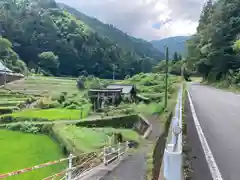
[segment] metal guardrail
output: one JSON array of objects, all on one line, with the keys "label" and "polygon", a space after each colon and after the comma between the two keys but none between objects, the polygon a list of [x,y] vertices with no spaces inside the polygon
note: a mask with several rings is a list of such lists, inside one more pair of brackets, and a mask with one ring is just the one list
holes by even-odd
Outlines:
[{"label": "metal guardrail", "polygon": [[164,160],[163,164],[164,168],[164,178],[167,180],[182,180],[183,176],[182,163],[182,103],[183,85],[181,85],[181,87],[178,93],[177,103],[175,108],[175,112],[171,122],[170,129],[169,128],[170,133],[168,137],[167,142],[164,153]]},{"label": "metal guardrail", "polygon": [[[129,148],[129,144],[128,141],[123,143],[119,143],[115,145],[104,147],[103,150],[101,149],[95,152],[88,153],[84,153],[77,156],[70,154],[67,158],[63,158],[58,160],[52,161],[34,166],[32,167],[26,168],[8,173],[0,174],[0,179],[4,179],[13,176],[21,175],[22,174],[39,169],[50,166],[65,162],[68,162],[68,167],[60,172],[52,175],[43,179],[44,180],[52,180],[56,178],[61,179],[70,180],[77,179],[81,179],[81,177],[86,175],[89,171],[100,165],[101,163],[98,164],[94,163],[94,159],[95,160],[100,157],[96,154],[101,154],[100,159],[104,164],[104,166],[106,166],[112,162],[117,160],[121,160],[121,158],[125,152],[127,152]],[[74,158],[75,159],[80,157],[84,158],[83,159],[81,163],[75,164],[73,162]],[[88,168],[86,168],[86,164],[90,164]],[[87,156],[87,159],[82,157]]]}]

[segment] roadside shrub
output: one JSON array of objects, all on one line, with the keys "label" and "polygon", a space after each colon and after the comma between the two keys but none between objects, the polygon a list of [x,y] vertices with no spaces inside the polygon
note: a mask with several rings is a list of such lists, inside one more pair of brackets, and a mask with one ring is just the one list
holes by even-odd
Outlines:
[{"label": "roadside shrub", "polygon": [[21,126],[21,124],[10,124],[5,126],[7,129],[15,131],[16,130],[20,130]]},{"label": "roadside shrub", "polygon": [[23,123],[15,124],[10,124],[6,125],[6,128],[12,130],[17,130],[28,133],[33,133],[35,134],[40,132],[40,127],[39,127],[36,125],[31,124],[27,122]]},{"label": "roadside shrub", "polygon": [[134,110],[130,108],[123,110],[123,113],[129,115],[135,112],[134,111]]},{"label": "roadside shrub", "polygon": [[68,109],[78,109],[80,108],[76,105],[74,104],[72,104],[66,107]]},{"label": "roadside shrub", "polygon": [[51,124],[45,124],[41,126],[40,132],[44,134],[51,134],[53,125]]},{"label": "roadside shrub", "polygon": [[48,121],[48,119],[40,118],[35,118],[19,117],[14,117],[10,115],[3,115],[5,116],[1,116],[0,119],[0,123],[5,123],[16,122],[31,121]]},{"label": "roadside shrub", "polygon": [[25,102],[20,102],[22,103],[18,103],[17,106],[18,107],[21,109],[25,108],[26,106]]},{"label": "roadside shrub", "polygon": [[85,88],[83,80],[80,78],[77,80],[77,87],[80,91],[81,90]]},{"label": "roadside shrub", "polygon": [[57,100],[59,104],[61,104],[66,101],[67,97],[67,92],[62,92],[59,96],[55,96],[55,97],[51,99],[56,100]]},{"label": "roadside shrub", "polygon": [[103,87],[103,85],[99,82],[93,82],[90,84],[90,88],[93,89],[98,89]]},{"label": "roadside shrub", "polygon": [[5,114],[9,114],[13,112],[14,110],[14,108],[2,107],[0,107],[0,115]]},{"label": "roadside shrub", "polygon": [[130,75],[126,75],[124,79],[126,80],[130,78]]},{"label": "roadside shrub", "polygon": [[30,104],[34,102],[36,99],[33,97],[28,98],[25,102],[26,104]]},{"label": "roadside shrub", "polygon": [[35,106],[36,108],[45,109],[55,108],[60,107],[60,103],[59,105],[58,101],[53,101],[50,99],[45,98],[40,100],[39,100]]},{"label": "roadside shrub", "polygon": [[77,101],[73,100],[67,100],[69,101],[65,101],[63,104],[63,107],[68,107],[72,105],[78,106],[79,104]]}]

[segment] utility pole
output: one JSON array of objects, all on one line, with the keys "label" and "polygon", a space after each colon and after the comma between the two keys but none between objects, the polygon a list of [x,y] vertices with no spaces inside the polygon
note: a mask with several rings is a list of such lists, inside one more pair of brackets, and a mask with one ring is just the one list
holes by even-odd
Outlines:
[{"label": "utility pole", "polygon": [[6,66],[4,66],[4,88],[6,88],[6,83],[7,79],[6,70],[7,72],[6,67]]},{"label": "utility pole", "polygon": [[115,64],[112,65],[113,71],[113,80],[115,80],[115,68],[116,68]]},{"label": "utility pole", "polygon": [[165,108],[167,108],[168,102],[168,67],[169,55],[169,51],[168,47],[164,46],[166,47],[166,55],[165,53],[166,59],[166,65],[165,74],[166,72],[165,77]]},{"label": "utility pole", "polygon": [[183,66],[185,65],[184,63],[181,67],[181,76],[183,82],[184,80],[184,71],[185,67]]}]

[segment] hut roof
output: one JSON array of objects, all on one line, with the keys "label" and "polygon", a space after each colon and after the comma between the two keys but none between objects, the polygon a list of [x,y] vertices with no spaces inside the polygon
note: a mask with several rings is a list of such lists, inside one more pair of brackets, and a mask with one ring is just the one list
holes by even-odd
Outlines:
[{"label": "hut roof", "polygon": [[109,84],[107,87],[107,89],[116,89],[116,88],[118,89],[122,89],[122,93],[126,94],[130,93],[133,88],[134,90],[134,85],[130,84]]}]

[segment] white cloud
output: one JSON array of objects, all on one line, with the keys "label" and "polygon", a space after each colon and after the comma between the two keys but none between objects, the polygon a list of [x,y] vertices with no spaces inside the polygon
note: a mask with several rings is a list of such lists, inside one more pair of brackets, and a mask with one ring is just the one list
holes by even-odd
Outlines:
[{"label": "white cloud", "polygon": [[[170,36],[185,35],[193,34],[196,30],[197,25],[200,13],[205,0],[57,0],[57,2],[62,2],[71,6],[90,16],[94,17],[106,23],[112,24],[116,27],[131,35],[149,40],[162,38]],[[153,28],[153,24],[158,24],[159,22],[161,26],[157,29]]]}]

